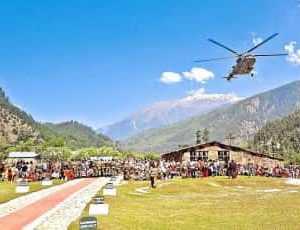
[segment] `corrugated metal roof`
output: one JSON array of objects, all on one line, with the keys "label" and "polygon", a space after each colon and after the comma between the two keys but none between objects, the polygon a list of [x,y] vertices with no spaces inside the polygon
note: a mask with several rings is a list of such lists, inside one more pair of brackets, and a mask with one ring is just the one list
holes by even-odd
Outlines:
[{"label": "corrugated metal roof", "polygon": [[11,152],[8,154],[8,158],[34,158],[40,155],[34,152]]}]

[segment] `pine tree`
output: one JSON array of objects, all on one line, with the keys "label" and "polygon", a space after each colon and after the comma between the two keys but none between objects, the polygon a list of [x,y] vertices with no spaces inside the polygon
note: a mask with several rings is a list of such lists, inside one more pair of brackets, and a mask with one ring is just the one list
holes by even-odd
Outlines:
[{"label": "pine tree", "polygon": [[206,127],[203,131],[202,136],[202,141],[205,143],[209,142],[209,131]]}]

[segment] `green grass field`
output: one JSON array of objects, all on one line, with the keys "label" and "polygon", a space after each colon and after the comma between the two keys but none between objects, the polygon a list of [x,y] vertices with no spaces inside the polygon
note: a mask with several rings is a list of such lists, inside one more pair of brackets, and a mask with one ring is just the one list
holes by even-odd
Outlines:
[{"label": "green grass field", "polygon": [[[27,194],[29,193],[19,194],[18,194],[15,192],[16,184],[11,184],[7,182],[0,182],[0,204],[23,195]],[[31,182],[29,183],[30,187],[30,192],[34,192],[42,189],[52,187],[50,186],[43,186],[42,187],[41,182]],[[53,186],[54,185],[62,184],[64,182],[59,180],[54,180],[53,182]]]},{"label": "green grass field", "polygon": [[[136,189],[149,186],[147,182],[131,182],[118,188],[118,196],[114,198],[106,198],[106,202],[110,204],[110,212],[108,217],[98,217],[101,229],[111,230],[128,229],[133,230],[137,229],[146,230],[174,230],[183,229],[187,230],[214,229],[300,229],[300,186],[288,185],[284,183],[285,179],[281,179],[258,177],[240,177],[236,180],[232,180],[222,177],[217,178],[197,179],[177,179],[169,181],[159,182],[158,188],[149,190],[149,194],[136,191]],[[69,230],[79,229],[78,219],[69,226]],[[83,212],[82,216],[87,216],[87,207]]]}]

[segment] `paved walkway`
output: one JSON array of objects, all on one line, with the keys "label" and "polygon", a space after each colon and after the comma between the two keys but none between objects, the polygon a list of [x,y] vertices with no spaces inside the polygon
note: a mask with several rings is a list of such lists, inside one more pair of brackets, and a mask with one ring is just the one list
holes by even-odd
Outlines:
[{"label": "paved walkway", "polygon": [[43,198],[8,215],[4,216],[0,218],[0,228],[7,230],[20,230],[25,226],[31,223],[38,218],[62,202],[70,196],[75,193],[92,183],[96,179],[88,178],[80,181],[79,183],[53,193]]}]

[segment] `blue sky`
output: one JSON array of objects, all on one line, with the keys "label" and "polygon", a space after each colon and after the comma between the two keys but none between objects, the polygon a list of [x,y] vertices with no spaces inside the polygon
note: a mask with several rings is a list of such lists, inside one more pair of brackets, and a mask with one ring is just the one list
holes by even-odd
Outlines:
[{"label": "blue sky", "polygon": [[[280,32],[279,36],[257,50],[257,53],[284,52],[284,46],[292,41],[297,41],[296,48],[300,50],[300,3],[296,0],[258,0],[254,1],[226,0],[179,1],[175,0],[155,1],[74,1],[29,1],[7,1],[1,3],[0,14],[0,86],[5,90],[12,101],[33,115],[37,120],[48,121],[79,120],[97,128],[125,117],[133,112],[158,101],[184,97],[188,91],[204,87],[207,93],[234,93],[239,96],[247,96],[300,79],[300,66],[289,62],[284,57],[274,58],[261,58],[256,65],[257,77],[253,79],[244,77],[228,83],[222,79],[230,69],[234,61],[224,61],[198,65],[192,61],[198,58],[222,57],[228,55],[227,51],[207,42],[206,38],[213,38],[241,52],[252,46],[253,35],[264,38],[275,32]],[[163,84],[160,80],[162,72],[172,72],[181,73],[190,70],[194,67],[202,67],[214,73],[214,78],[209,80],[204,84],[194,81],[184,81],[174,84]]]}]

